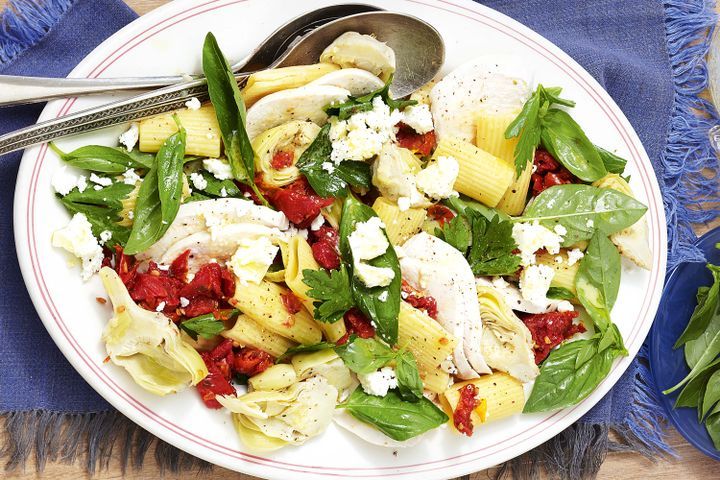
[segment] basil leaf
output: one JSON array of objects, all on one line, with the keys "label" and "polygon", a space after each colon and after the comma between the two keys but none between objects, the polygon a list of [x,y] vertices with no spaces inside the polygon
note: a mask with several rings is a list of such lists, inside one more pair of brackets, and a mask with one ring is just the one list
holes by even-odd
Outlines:
[{"label": "basil leaf", "polygon": [[452,196],[442,202],[453,210],[459,215],[465,214],[466,210],[469,209],[478,213],[490,220],[497,216],[502,220],[511,220],[511,217],[503,212],[487,206],[470,198],[463,195],[458,196]]},{"label": "basil leaf", "polygon": [[596,229],[607,235],[631,226],[645,214],[647,207],[633,198],[612,189],[603,189],[588,185],[568,184],[550,187],[538,195],[528,206],[522,217],[516,217],[514,221],[530,222],[537,221],[551,230],[560,223],[568,231],[564,238],[563,246],[570,246],[582,240],[590,239]]},{"label": "basil leaf", "polygon": [[704,393],[703,389],[711,375],[715,372],[720,370],[720,357],[709,364],[687,383],[678,396],[674,405],[675,408],[686,407],[697,408],[701,405]]},{"label": "basil leaf", "polygon": [[122,200],[126,198],[134,188],[134,186],[121,183],[114,183],[99,190],[92,188],[86,188],[82,193],[76,188],[62,198],[66,201],[75,203],[99,206],[104,207],[116,212],[123,209]]},{"label": "basil leaf", "polygon": [[[155,155],[151,153],[141,152],[136,148],[128,152],[124,147],[115,147],[119,150],[126,154],[131,158],[138,168],[142,168],[146,169],[150,169],[155,162]],[[190,157],[187,157],[186,160],[187,162]]]},{"label": "basil leaf", "polygon": [[161,206],[158,187],[158,181],[157,164],[148,171],[141,184],[137,197],[134,210],[133,224],[131,232],[127,243],[124,252],[129,255],[133,255],[142,252],[154,244],[163,235],[167,228],[162,223]]},{"label": "basil leaf", "polygon": [[610,173],[621,174],[623,173],[627,163],[627,160],[624,159],[596,145],[595,144],[595,148],[606,169]]},{"label": "basil leaf", "polygon": [[575,295],[571,291],[566,288],[562,287],[550,287],[547,292],[546,297],[550,299],[561,300],[571,300],[575,298]]},{"label": "basil leaf", "polygon": [[368,374],[376,371],[384,366],[396,357],[396,353],[389,347],[376,339],[372,338],[365,339],[361,338],[356,338],[341,345],[335,347],[335,351],[341,358],[347,367],[354,372],[360,374]]},{"label": "basil leaf", "polygon": [[590,240],[584,256],[581,260],[575,280],[575,285],[578,299],[585,308],[595,324],[601,332],[605,332],[611,324],[610,313],[616,300],[620,285],[621,267],[620,255],[614,244],[602,233],[596,232]]},{"label": "basil leaf", "polygon": [[365,188],[371,188],[371,178],[370,165],[366,162],[345,160],[334,166],[331,172],[321,168],[324,163],[331,162],[332,144],[329,136],[330,124],[325,124],[311,144],[302,154],[296,163],[297,168],[304,174],[314,191],[322,197],[345,197],[348,192],[348,185]]},{"label": "basil leaf", "polygon": [[183,162],[187,135],[185,130],[180,124],[176,114],[174,118],[178,126],[178,131],[169,137],[161,147],[157,154],[156,158],[158,181],[158,191],[161,204],[161,212],[162,222],[169,225],[175,219],[181,202],[183,179]]},{"label": "basil leaf", "polygon": [[267,203],[254,182],[254,152],[245,127],[246,115],[245,105],[240,93],[235,77],[213,34],[209,32],[206,36],[204,44],[202,57],[203,71],[207,79],[208,89],[211,102],[214,106],[226,154],[232,169],[233,175],[237,180],[249,185],[257,196],[267,205]]},{"label": "basil leaf", "polygon": [[305,294],[319,302],[314,302],[314,311],[313,315],[316,320],[323,322],[332,323],[342,319],[344,314],[354,306],[350,281],[346,267],[342,264],[338,270],[329,271],[307,269],[303,270],[303,282],[310,288]]},{"label": "basil leaf", "polygon": [[403,401],[399,394],[394,390],[389,391],[385,398],[366,394],[361,387],[357,387],[347,400],[337,407],[345,409],[357,419],[372,425],[392,439],[402,441],[412,438],[437,427],[448,421],[448,416],[440,409],[427,399],[423,398],[414,403]]},{"label": "basil leaf", "polygon": [[277,358],[276,363],[279,363],[292,356],[297,354],[304,353],[309,353],[337,347],[335,343],[323,341],[315,344],[307,345],[300,345],[288,349],[281,356]]},{"label": "basil leaf", "polygon": [[412,402],[416,402],[423,398],[423,383],[420,377],[416,360],[411,351],[404,351],[397,354],[395,369],[398,385],[398,392],[403,400]]},{"label": "basil leaf", "polygon": [[81,147],[68,153],[64,153],[54,142],[50,142],[49,147],[65,162],[75,167],[91,171],[105,173],[123,173],[129,169],[136,168],[144,168],[147,166],[137,161],[122,149],[97,145],[90,145]]},{"label": "basil leaf", "polygon": [[224,322],[218,321],[212,313],[208,313],[200,316],[195,317],[180,323],[179,327],[187,333],[193,340],[197,341],[199,336],[206,339],[211,339],[224,330]]},{"label": "basil leaf", "polygon": [[530,413],[548,411],[567,407],[576,404],[586,398],[600,383],[608,374],[615,358],[622,354],[622,350],[610,348],[600,351],[598,347],[599,339],[594,338],[564,343],[557,349],[552,351],[541,367],[540,374],[536,379],[531,394],[526,403],[523,412]]},{"label": "basil leaf", "polygon": [[[395,275],[387,287],[367,287],[352,273],[351,285],[354,302],[357,307],[375,323],[378,336],[392,346],[397,343],[398,327],[398,317],[400,306],[401,274],[398,260],[394,249],[388,240],[389,246],[384,254],[368,262],[372,266],[378,267],[391,268]],[[355,230],[356,223],[364,222],[377,215],[373,209],[357,200],[352,194],[348,194],[344,204],[340,223],[339,246],[344,260],[352,266],[352,254],[347,237]],[[351,273],[353,268],[349,267]]]},{"label": "basil leaf", "polygon": [[[198,173],[203,177],[207,185],[204,189],[200,190],[204,193],[205,199],[214,198],[237,197],[241,197],[241,191],[233,181],[229,179],[224,180],[220,180],[208,172],[203,171]],[[225,195],[222,194],[224,190]]]},{"label": "basil leaf", "polygon": [[561,163],[577,177],[587,182],[593,182],[607,175],[607,171],[595,147],[585,134],[582,129],[566,111],[555,109],[549,109],[542,118],[541,142],[551,155]]},{"label": "basil leaf", "polygon": [[707,266],[713,276],[713,284],[708,290],[698,291],[698,303],[686,327],[676,342],[673,348],[678,348],[683,345],[692,340],[698,339],[707,329],[718,307],[720,294],[720,266],[709,264]]},{"label": "basil leaf", "polygon": [[325,107],[325,112],[330,116],[338,116],[339,120],[345,120],[357,113],[369,111],[373,109],[372,101],[376,97],[380,97],[385,104],[389,106],[391,110],[401,110],[408,106],[416,105],[418,101],[410,100],[397,100],[392,98],[389,92],[393,79],[392,74],[383,87],[360,97],[351,97],[344,102],[336,104],[331,104]]},{"label": "basil leaf", "polygon": [[471,211],[470,220],[472,235],[472,242],[467,258],[473,272],[476,276],[483,275],[503,275],[515,273],[520,265],[520,257],[512,252],[518,247],[512,236],[512,222],[500,220],[498,215],[489,221],[481,215]]}]

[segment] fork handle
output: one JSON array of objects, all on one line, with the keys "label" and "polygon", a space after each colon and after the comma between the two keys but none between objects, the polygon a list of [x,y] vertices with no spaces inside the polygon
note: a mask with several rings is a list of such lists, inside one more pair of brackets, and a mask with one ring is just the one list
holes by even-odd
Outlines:
[{"label": "fork handle", "polygon": [[190,81],[200,77],[184,76],[135,77],[123,78],[105,78],[101,79],[83,78],[52,78],[0,75],[0,107],[40,102],[58,98],[70,97],[88,94],[95,94],[123,90],[141,90],[161,87]]}]

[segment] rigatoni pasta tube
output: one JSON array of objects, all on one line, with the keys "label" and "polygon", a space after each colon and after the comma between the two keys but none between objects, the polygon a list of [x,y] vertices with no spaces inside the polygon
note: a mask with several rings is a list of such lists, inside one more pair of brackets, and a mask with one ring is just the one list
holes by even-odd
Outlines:
[{"label": "rigatoni pasta tube", "polygon": [[546,265],[552,268],[555,272],[551,282],[551,286],[556,287],[564,288],[568,290],[574,295],[576,294],[575,283],[575,278],[579,269],[580,261],[576,262],[572,265],[568,265],[568,256],[565,250],[561,250],[559,254],[555,255],[547,253],[536,254],[536,261],[538,265]]},{"label": "rigatoni pasta tube", "polygon": [[459,192],[469,196],[491,207],[496,206],[514,180],[515,170],[504,161],[467,142],[454,138],[443,138],[438,144],[433,156],[434,160],[442,156],[455,158],[459,165],[459,172],[454,187]]},{"label": "rigatoni pasta tube", "polygon": [[407,349],[414,354],[417,363],[419,372],[424,384],[424,388],[436,393],[442,393],[447,389],[450,377],[448,373],[441,368],[441,364],[451,357],[457,341],[451,334],[443,329],[440,324],[424,313],[405,302],[401,301],[398,319],[398,347]]},{"label": "rigatoni pasta tube", "polygon": [[[286,247],[283,245],[283,259],[285,263],[285,282],[292,291],[301,301],[308,312],[314,312],[313,299],[306,294],[310,288],[303,282],[303,271],[307,269],[314,270],[319,270],[320,266],[315,260],[310,246],[306,240],[298,235],[294,235],[289,241]],[[335,342],[345,335],[346,331],[344,323],[342,319],[332,323],[317,322],[328,340]]]},{"label": "rigatoni pasta tube", "polygon": [[425,209],[421,208],[410,208],[404,211],[399,208],[397,204],[383,197],[378,197],[372,207],[377,214],[386,226],[386,232],[392,245],[401,245],[410,237],[419,232],[427,215]]},{"label": "rigatoni pasta tube", "polygon": [[277,357],[283,354],[290,348],[296,345],[295,343],[266,329],[246,315],[239,315],[234,326],[229,330],[223,331],[221,335],[234,341],[242,346],[249,346],[263,350]]},{"label": "rigatoni pasta tube", "polygon": [[311,344],[318,343],[322,338],[321,332],[309,313],[303,308],[297,313],[289,313],[284,306],[281,295],[289,293],[288,290],[274,283],[263,280],[258,284],[248,283],[244,285],[238,285],[232,300],[233,305],[265,328],[277,334],[303,344]]},{"label": "rigatoni pasta tube", "polygon": [[[474,425],[497,420],[522,412],[525,401],[525,397],[522,383],[518,380],[505,373],[494,373],[479,378],[453,384],[440,398],[444,408],[451,418],[460,398],[460,390],[468,384],[474,384],[478,390],[477,398],[485,401],[480,403],[471,414],[471,419]],[[451,419],[450,424],[454,426]]]},{"label": "rigatoni pasta tube", "polygon": [[520,215],[525,209],[527,202],[527,197],[530,185],[532,173],[533,161],[528,161],[525,168],[518,178],[514,180],[498,204],[496,208],[501,211],[509,215],[514,216]]},{"label": "rigatoni pasta tube", "polygon": [[143,152],[157,152],[168,137],[175,133],[178,128],[173,118],[173,114],[177,114],[180,122],[187,132],[186,155],[195,155],[216,158],[220,156],[221,148],[221,135],[214,108],[210,105],[206,105],[196,110],[184,109],[142,120],[139,124],[139,149]]},{"label": "rigatoni pasta tube", "polygon": [[318,64],[293,66],[264,70],[252,74],[248,79],[244,88],[241,93],[244,100],[247,106],[251,105],[261,98],[269,94],[286,89],[300,87],[326,74],[339,69],[339,66],[327,63],[316,63]]},{"label": "rigatoni pasta tube", "polygon": [[295,369],[292,365],[284,364],[278,364],[270,367],[261,373],[254,376],[248,380],[248,384],[255,390],[279,390],[288,387],[298,381]]}]

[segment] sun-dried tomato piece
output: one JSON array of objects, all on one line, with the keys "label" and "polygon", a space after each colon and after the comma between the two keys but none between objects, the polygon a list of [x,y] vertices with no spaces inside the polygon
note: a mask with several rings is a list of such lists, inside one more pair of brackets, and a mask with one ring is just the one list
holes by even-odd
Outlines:
[{"label": "sun-dried tomato piece", "polygon": [[310,186],[305,177],[301,177],[288,186],[268,192],[268,199],[273,205],[276,208],[284,213],[292,223],[296,224],[300,228],[307,228],[311,223],[320,213],[321,209],[332,204],[335,198],[324,198],[317,195]]},{"label": "sun-dried tomato piece", "polygon": [[403,280],[401,285],[404,300],[415,308],[425,311],[427,315],[436,320],[437,320],[438,309],[436,300],[433,296],[426,295],[412,287],[410,284]]},{"label": "sun-dried tomato piece", "polygon": [[313,256],[320,266],[326,269],[331,270],[339,268],[341,260],[338,248],[338,232],[334,228],[323,225],[319,230],[310,232],[310,239]]},{"label": "sun-dried tomato piece", "polygon": [[203,401],[208,408],[215,409],[221,408],[222,406],[215,398],[216,395],[236,395],[236,390],[230,383],[220,372],[210,372],[207,376],[196,385],[196,387]]},{"label": "sun-dried tomato piece", "polygon": [[169,271],[170,275],[181,280],[186,281],[188,269],[188,261],[190,254],[190,250],[186,250],[181,254],[171,263]]},{"label": "sun-dried tomato piece", "polygon": [[299,312],[302,308],[302,304],[296,295],[292,291],[288,291],[281,294],[281,300],[286,311],[291,314],[295,314]]},{"label": "sun-dried tomato piece", "polygon": [[454,425],[459,432],[467,436],[472,436],[474,425],[473,426],[471,415],[473,411],[478,404],[478,400],[476,397],[478,394],[478,389],[474,384],[470,383],[461,388],[458,403],[453,413],[453,421]]},{"label": "sun-dried tomato piece", "polygon": [[270,164],[273,169],[277,170],[289,167],[293,165],[294,155],[294,151],[277,151],[271,160]]},{"label": "sun-dried tomato piece", "polygon": [[556,185],[575,183],[579,183],[579,180],[568,170],[561,164],[548,152],[539,148],[535,153],[533,163],[535,170],[531,176],[532,192],[534,197],[546,189]]},{"label": "sun-dried tomato piece", "polygon": [[353,308],[344,314],[344,321],[348,335],[354,334],[361,338],[371,338],[375,336],[375,330],[370,319],[357,308]]},{"label": "sun-dried tomato piece", "polygon": [[260,349],[249,347],[245,347],[235,354],[234,365],[234,372],[242,374],[251,377],[260,373],[261,373],[274,364],[275,360],[270,354]]},{"label": "sun-dried tomato piece", "polygon": [[431,131],[424,134],[420,134],[410,127],[400,122],[398,125],[399,130],[396,135],[397,142],[400,147],[408,149],[423,156],[429,156],[436,144],[436,139],[435,132]]},{"label": "sun-dried tomato piece", "polygon": [[218,409],[222,406],[215,399],[215,395],[233,395],[236,393],[235,389],[230,383],[234,368],[235,356],[232,347],[232,340],[226,339],[209,352],[205,352],[201,353],[201,357],[208,369],[208,375],[196,385],[202,399],[208,408]]},{"label": "sun-dried tomato piece", "polygon": [[427,212],[428,216],[439,223],[441,227],[447,222],[448,222],[454,218],[455,214],[452,210],[445,206],[440,204],[435,204],[428,208]]},{"label": "sun-dried tomato piece", "polygon": [[522,316],[522,320],[530,331],[534,342],[535,362],[539,364],[546,359],[552,349],[564,341],[577,333],[581,333],[587,331],[582,323],[574,324],[573,320],[578,316],[578,312],[572,311],[568,312],[552,312],[540,314],[526,314]]}]

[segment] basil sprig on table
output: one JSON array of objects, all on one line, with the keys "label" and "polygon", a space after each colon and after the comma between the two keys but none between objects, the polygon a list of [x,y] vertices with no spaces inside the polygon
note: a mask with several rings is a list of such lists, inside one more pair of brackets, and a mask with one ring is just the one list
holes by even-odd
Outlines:
[{"label": "basil sprig on table", "polygon": [[112,233],[111,238],[105,243],[109,247],[125,243],[130,235],[130,229],[118,224],[121,219],[118,214],[123,209],[122,202],[135,187],[122,183],[115,183],[101,189],[88,188],[81,192],[76,188],[66,195],[60,196],[60,201],[70,213],[83,213],[91,225],[92,232],[96,239],[100,237],[101,232],[108,231]]},{"label": "basil sprig on table", "polygon": [[303,269],[303,282],[311,289],[307,291],[307,295],[317,301],[313,303],[314,307],[313,315],[315,319],[322,322],[333,323],[343,318],[343,315],[355,305],[352,292],[350,279],[345,265],[341,265],[338,270],[327,271],[323,269],[319,270]]},{"label": "basil sprig on table", "polygon": [[392,390],[384,397],[373,396],[364,392],[361,387],[357,387],[345,402],[338,404],[338,408],[343,408],[356,418],[372,425],[394,440],[401,441],[407,440],[438,427],[448,421],[448,416],[428,399],[423,397],[415,403],[404,401],[399,391]]},{"label": "basil sprig on table", "polygon": [[144,251],[160,239],[168,229],[175,218],[180,207],[182,190],[183,163],[186,140],[186,132],[175,115],[175,120],[178,124],[178,131],[166,139],[157,154],[155,162],[148,171],[141,184],[136,201],[133,220],[133,226],[125,248],[125,253],[131,255]]},{"label": "basil sprig on table", "polygon": [[149,168],[152,164],[153,160],[152,155],[144,154],[137,152],[130,153],[120,147],[111,147],[96,145],[90,145],[81,147],[68,153],[63,152],[51,141],[48,146],[65,162],[74,167],[100,173],[123,173],[129,169],[140,168]]},{"label": "basil sprig on table", "polygon": [[560,98],[561,87],[546,87],[539,85],[536,90],[526,102],[521,112],[507,128],[505,134],[506,138],[520,137],[514,152],[517,177],[521,174],[533,157],[535,149],[541,145],[573,174],[585,182],[592,182],[604,177],[608,172],[622,173],[626,164],[625,160],[593,144],[587,137],[582,129],[567,112],[553,106],[574,107],[573,101]]},{"label": "basil sprig on table", "polygon": [[620,282],[621,262],[616,248],[604,233],[597,231],[591,239],[585,255],[581,261],[575,282],[578,298],[587,311],[594,323],[596,332],[592,338],[563,343],[559,348],[552,351],[541,367],[540,374],[536,379],[532,392],[524,408],[524,412],[538,412],[564,408],[575,404],[586,398],[608,374],[613,362],[617,357],[627,355],[620,332],[610,319],[610,313],[617,297]]},{"label": "basil sprig on table", "polygon": [[263,203],[268,204],[255,184],[254,179],[255,168],[254,163],[254,152],[245,127],[246,117],[246,109],[235,77],[213,34],[208,32],[204,42],[202,59],[203,71],[206,77],[210,99],[213,105],[221,132],[225,153],[229,161],[235,179],[251,187],[253,191]]},{"label": "basil sprig on table", "polygon": [[516,217],[512,221],[529,222],[537,221],[551,230],[560,223],[568,232],[564,235],[563,246],[571,246],[579,241],[590,239],[596,230],[608,235],[628,227],[640,219],[648,208],[633,198],[615,190],[598,188],[590,185],[572,184],[552,186],[545,190],[532,200],[521,217]]},{"label": "basil sprig on table", "polygon": [[368,287],[352,273],[353,256],[349,244],[348,237],[355,229],[356,223],[365,222],[377,215],[373,209],[356,199],[352,194],[348,194],[344,203],[339,231],[339,246],[343,259],[347,263],[351,278],[351,287],[353,299],[356,306],[375,323],[377,335],[388,344],[393,345],[397,344],[398,328],[398,319],[401,297],[401,275],[399,262],[393,247],[388,240],[389,245],[385,253],[367,262],[370,266],[391,268],[394,273],[394,277],[389,285],[384,287]]},{"label": "basil sprig on table", "polygon": [[370,188],[372,175],[369,162],[345,160],[336,165],[330,171],[323,169],[323,163],[331,162],[332,144],[329,136],[330,124],[325,124],[311,144],[302,154],[296,163],[297,168],[304,174],[314,191],[322,197],[329,197],[344,198],[348,192],[348,185],[366,189]]}]

